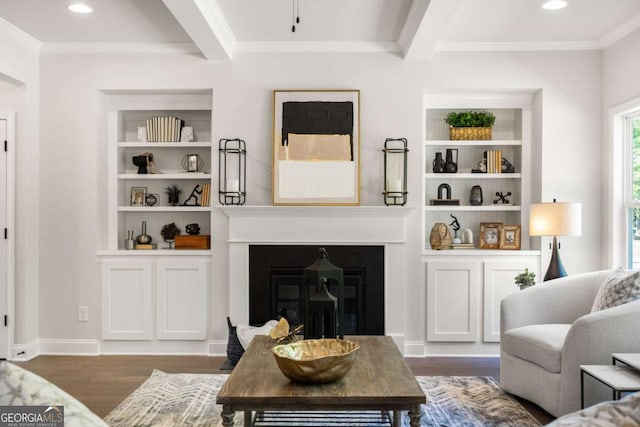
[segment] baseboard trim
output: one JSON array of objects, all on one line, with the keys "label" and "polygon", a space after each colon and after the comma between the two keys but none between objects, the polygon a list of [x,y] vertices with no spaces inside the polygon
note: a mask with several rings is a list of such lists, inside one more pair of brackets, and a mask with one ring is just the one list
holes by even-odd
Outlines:
[{"label": "baseboard trim", "polygon": [[40,355],[65,355],[88,356],[95,356],[99,355],[99,343],[97,340],[83,339],[40,339],[39,341]]},{"label": "baseboard trim", "polygon": [[423,341],[406,341],[404,347],[404,357],[425,357],[425,347]]},{"label": "baseboard trim", "polygon": [[209,348],[209,355],[211,356],[215,356],[226,357],[226,353],[227,341],[225,340],[209,340],[208,344]]},{"label": "baseboard trim", "polygon": [[33,340],[25,344],[14,344],[13,349],[13,357],[10,359],[13,361],[27,361],[32,359],[36,357],[40,354],[39,345],[39,340]]}]

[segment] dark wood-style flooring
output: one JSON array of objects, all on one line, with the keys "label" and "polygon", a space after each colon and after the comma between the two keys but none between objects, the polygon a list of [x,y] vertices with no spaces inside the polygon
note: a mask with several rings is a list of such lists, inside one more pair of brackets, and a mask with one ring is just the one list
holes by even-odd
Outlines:
[{"label": "dark wood-style flooring", "polygon": [[[48,380],[78,399],[100,417],[104,417],[148,378],[152,371],[156,369],[169,373],[230,373],[219,369],[225,359],[221,357],[188,356],[40,356],[30,361],[16,363]],[[417,376],[489,376],[499,379],[499,360],[495,358],[461,358],[438,357],[434,358],[407,358],[407,363]],[[555,418],[528,401],[518,399],[522,405],[544,425]]]}]

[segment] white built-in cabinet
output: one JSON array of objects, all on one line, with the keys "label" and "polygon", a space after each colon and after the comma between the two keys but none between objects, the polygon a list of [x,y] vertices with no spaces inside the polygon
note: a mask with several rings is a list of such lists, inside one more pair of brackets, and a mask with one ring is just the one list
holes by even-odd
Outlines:
[{"label": "white built-in cabinet", "polygon": [[[511,293],[520,291],[513,278],[527,268],[535,273],[540,282],[540,251],[531,249],[528,231],[528,214],[531,201],[532,172],[531,127],[531,94],[514,92],[486,94],[424,94],[424,139],[422,149],[422,253],[425,266],[426,296],[426,337],[428,342],[493,343],[500,341],[500,301]],[[450,111],[489,110],[496,115],[492,141],[448,141],[448,126],[443,120]],[[431,229],[435,223],[452,224],[451,214],[457,218],[462,230],[469,228],[473,232],[475,249],[435,250],[431,248],[429,240]],[[521,226],[521,250],[478,249],[480,223],[498,223]],[[471,169],[481,160],[484,150],[499,150],[516,167],[516,173],[492,174],[471,173]],[[441,152],[444,159],[447,149],[458,150],[458,173],[433,173],[432,166],[436,153]],[[431,205],[429,200],[437,198],[437,188],[444,183],[452,187],[451,199],[460,199],[460,204],[452,206]],[[481,185],[484,201],[481,206],[474,206],[469,203],[470,190],[475,185]],[[512,193],[507,204],[494,204],[495,192]]]},{"label": "white built-in cabinet", "polygon": [[500,301],[511,293],[521,292],[514,282],[514,277],[526,268],[539,275],[539,256],[535,250],[513,256],[498,257],[492,256],[462,256],[454,258],[445,256],[435,256],[426,258],[427,302],[427,342],[500,342]]},{"label": "white built-in cabinet", "polygon": [[[101,276],[102,338],[105,342],[116,341],[207,341],[211,282],[212,250],[183,250],[169,249],[169,244],[163,241],[161,230],[165,224],[175,223],[184,235],[186,224],[197,223],[200,227],[200,234],[210,235],[213,221],[213,204],[215,193],[211,192],[209,206],[182,206],[196,185],[209,184],[213,190],[214,145],[212,141],[212,90],[189,90],[185,91],[119,91],[107,95],[107,146],[105,151],[107,164],[107,195],[105,203],[104,227],[100,227],[101,248],[98,252]],[[138,128],[145,127],[148,118],[171,116],[184,120],[184,125],[193,128],[193,141],[147,142],[138,139]],[[129,230],[133,230],[134,237],[141,233],[143,220],[157,250],[127,250],[124,245]],[[139,174],[131,158],[142,153],[152,153],[157,174]],[[154,205],[132,205],[132,188],[146,188],[147,193],[157,196]],[[170,206],[164,189],[175,184],[182,190],[178,206]],[[196,153],[201,163],[199,172],[186,172],[182,159]],[[139,352],[153,352],[160,348],[188,348],[184,347],[160,347],[150,342],[148,347],[134,347]],[[109,351],[119,352],[119,348],[110,345]]]}]

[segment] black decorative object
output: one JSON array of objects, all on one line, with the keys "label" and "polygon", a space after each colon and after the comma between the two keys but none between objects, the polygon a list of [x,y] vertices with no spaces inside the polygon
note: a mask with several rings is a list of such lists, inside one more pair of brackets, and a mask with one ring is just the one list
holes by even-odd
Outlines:
[{"label": "black decorative object", "polygon": [[201,206],[198,199],[198,195],[202,195],[202,191],[199,184],[197,184],[192,191],[190,195],[182,204],[182,206]]},{"label": "black decorative object", "polygon": [[512,194],[510,191],[505,194],[502,192],[498,192],[494,193],[499,197],[492,202],[495,204],[501,203],[504,204],[510,204],[510,201],[505,197],[511,196]]},{"label": "black decorative object", "polygon": [[452,214],[450,214],[450,216],[453,220],[449,225],[451,226],[454,231],[454,239],[458,239],[457,233],[459,230],[461,228],[457,218]]},{"label": "black decorative object", "polygon": [[445,161],[442,156],[442,152],[435,152],[435,157],[432,163],[432,169],[433,173],[444,173],[445,165]]},{"label": "black decorative object", "polygon": [[191,224],[186,225],[185,229],[188,235],[196,235],[200,234],[200,228],[199,224],[195,223],[191,223]]},{"label": "black decorative object", "polygon": [[437,199],[431,199],[430,202],[431,205],[459,205],[460,203],[459,199],[451,199],[451,186],[445,183],[439,185],[437,192]]},{"label": "black decorative object", "polygon": [[227,317],[228,331],[228,340],[227,347],[226,351],[228,360],[235,366],[238,362],[244,353],[244,349],[241,344],[238,338],[236,326],[233,326],[231,322],[229,317]]},{"label": "black decorative object", "polygon": [[169,243],[169,249],[173,249],[173,244],[175,241],[175,236],[179,234],[181,230],[177,227],[175,223],[171,223],[163,226],[161,230],[161,234],[165,242]]},{"label": "black decorative object", "polygon": [[515,166],[502,156],[501,163],[501,169],[502,173],[515,173],[516,171]]},{"label": "black decorative object", "polygon": [[165,192],[168,196],[168,202],[170,206],[178,206],[179,202],[179,197],[182,191],[177,185],[173,184],[165,188]]},{"label": "black decorative object", "polygon": [[146,193],[145,200],[146,206],[150,206],[151,207],[155,206],[158,202],[158,195],[156,194],[148,193],[147,195]]},{"label": "black decorative object", "polygon": [[471,188],[469,202],[471,206],[479,206],[483,204],[483,194],[482,189],[480,185],[475,185]]},{"label": "black decorative object", "polygon": [[399,205],[404,206],[407,202],[408,193],[407,190],[407,163],[408,151],[406,138],[397,138],[399,139],[386,138],[383,151],[384,155],[384,168],[385,188],[383,193],[385,205]]},{"label": "black decorative object", "polygon": [[144,153],[144,154],[133,156],[132,159],[133,164],[138,167],[137,174],[149,174],[148,167],[149,163],[153,160],[153,155],[150,153]]},{"label": "black decorative object", "polygon": [[[445,167],[444,169],[445,173],[457,173],[458,169],[457,162],[458,164],[458,149],[446,149],[446,156]],[[455,161],[454,158],[454,153],[455,155]]]},{"label": "black decorative object", "polygon": [[219,142],[219,202],[223,205],[243,205],[246,200],[246,145],[244,140],[237,139],[220,139]]},{"label": "black decorative object", "polygon": [[[344,338],[343,326],[344,312],[344,277],[343,270],[330,262],[325,248],[319,248],[319,257],[315,262],[303,270],[303,280],[305,292],[312,297],[306,297],[304,339],[323,338]],[[328,287],[332,281],[337,285],[338,293],[337,299],[329,292]],[[330,310],[331,306],[335,307]]]}]

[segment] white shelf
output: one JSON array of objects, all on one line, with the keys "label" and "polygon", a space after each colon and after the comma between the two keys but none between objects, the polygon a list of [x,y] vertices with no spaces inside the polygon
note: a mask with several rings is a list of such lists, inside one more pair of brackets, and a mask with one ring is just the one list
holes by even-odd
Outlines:
[{"label": "white shelf", "polygon": [[211,211],[212,207],[208,206],[203,207],[201,206],[169,206],[147,207],[118,206],[118,212],[204,212]]},{"label": "white shelf", "polygon": [[210,180],[212,176],[211,174],[203,173],[189,173],[186,172],[182,173],[173,173],[151,174],[138,174],[132,173],[118,174],[118,179],[123,180],[172,180],[176,179],[193,180]]},{"label": "white shelf", "polygon": [[[165,249],[159,248],[161,249],[149,250],[102,250],[97,252],[97,256],[170,256],[209,256],[212,254],[212,250],[197,250]],[[165,242],[158,242],[159,245],[168,243]]]},{"label": "white shelf", "polygon": [[522,206],[510,205],[495,204],[493,205],[474,206],[470,205],[428,205],[424,207],[424,211],[469,211],[473,212],[488,211],[520,211]]},{"label": "white shelf", "polygon": [[499,174],[477,173],[425,173],[424,177],[428,179],[521,179],[521,173],[503,173]]},{"label": "white shelf", "polygon": [[178,141],[174,142],[128,142],[118,142],[118,147],[123,148],[186,148],[199,147],[210,148],[212,145],[212,141],[181,142]]},{"label": "white shelf", "polygon": [[474,249],[459,249],[439,250],[427,249],[423,250],[423,256],[444,256],[442,257],[451,256],[501,256],[540,256],[540,250],[520,250],[480,249],[476,248]]},{"label": "white shelf", "polygon": [[522,140],[426,140],[425,143],[426,146],[442,147],[461,146],[470,148],[475,146],[480,147],[510,146],[522,146]]}]

